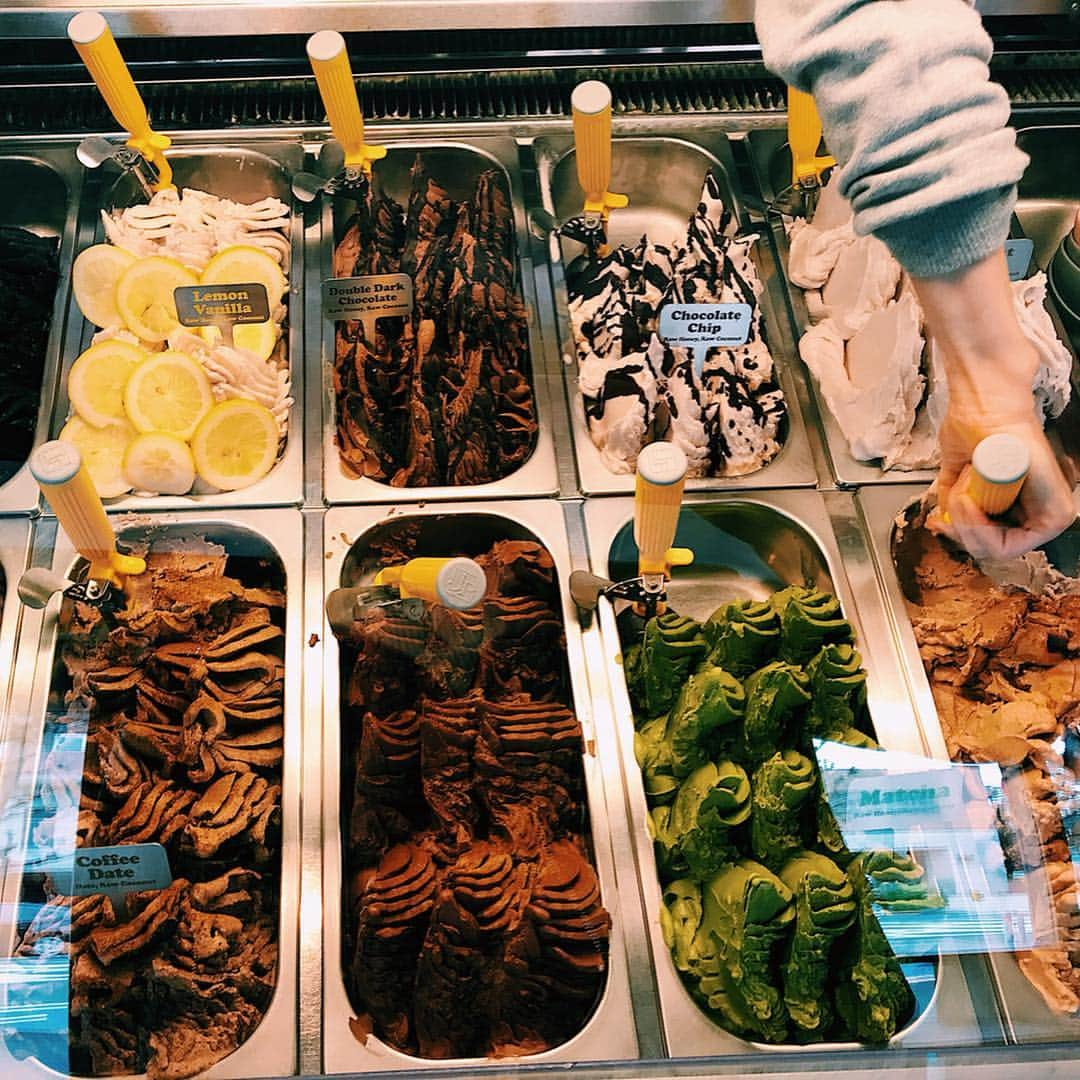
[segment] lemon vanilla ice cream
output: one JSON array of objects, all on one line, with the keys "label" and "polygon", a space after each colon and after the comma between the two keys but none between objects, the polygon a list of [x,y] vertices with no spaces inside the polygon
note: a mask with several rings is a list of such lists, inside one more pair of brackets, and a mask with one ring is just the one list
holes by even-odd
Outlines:
[{"label": "lemon vanilla ice cream", "polygon": [[[290,370],[283,333],[289,272],[289,207],[273,197],[245,205],[192,189],[165,189],[145,204],[102,215],[107,242],[82,250],[73,267],[73,287],[81,312],[100,330],[70,370],[67,389],[73,413],[59,436],[79,446],[101,497],[114,498],[129,492],[178,495],[194,491],[242,489],[269,473],[284,446],[292,403]],[[224,331],[215,326],[188,329],[180,324],[173,293],[178,286],[260,284],[266,288],[270,319]]]}]

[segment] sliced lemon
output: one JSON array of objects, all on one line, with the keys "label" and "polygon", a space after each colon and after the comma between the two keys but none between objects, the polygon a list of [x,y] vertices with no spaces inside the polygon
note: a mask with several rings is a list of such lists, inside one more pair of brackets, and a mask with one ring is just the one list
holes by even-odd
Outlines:
[{"label": "sliced lemon", "polygon": [[124,389],[124,404],[128,418],[139,432],[165,432],[186,441],[192,437],[200,421],[214,404],[212,386],[202,365],[182,352],[166,351],[149,357],[133,371]]},{"label": "sliced lemon", "polygon": [[196,474],[194,459],[188,444],[175,436],[161,432],[138,434],[127,446],[123,458],[123,471],[128,484],[137,491],[178,495],[187,493],[194,483]]},{"label": "sliced lemon", "polygon": [[123,469],[123,461],[126,448],[136,433],[130,424],[125,421],[103,427],[92,426],[78,416],[73,416],[60,432],[59,438],[78,447],[85,465],[101,498],[105,499],[119,496],[129,491],[131,486],[125,477]]},{"label": "sliced lemon", "polygon": [[161,343],[179,325],[173,294],[174,288],[200,284],[197,275],[174,259],[161,256],[153,256],[137,260],[121,275],[116,288],[116,305],[125,324],[143,341],[156,344]]},{"label": "sliced lemon", "polygon": [[90,347],[77,358],[68,376],[68,394],[76,413],[92,426],[101,427],[124,420],[126,416],[123,399],[124,389],[132,373],[149,356],[143,349],[121,340],[111,339]]},{"label": "sliced lemon", "polygon": [[262,283],[266,288],[271,309],[280,302],[287,286],[285,276],[272,256],[254,246],[236,245],[224,249],[211,259],[202,273],[201,283],[219,285],[255,283]]},{"label": "sliced lemon", "polygon": [[121,326],[124,321],[116,305],[116,290],[119,279],[136,260],[135,256],[120,248],[107,244],[99,244],[84,249],[77,257],[73,265],[72,280],[76,302],[84,316],[95,325],[102,328]]},{"label": "sliced lemon", "polygon": [[[235,347],[255,353],[261,360],[267,360],[273,352],[278,339],[278,326],[272,321],[253,324],[238,324],[233,326],[233,342]],[[200,329],[200,333],[208,345],[213,346],[223,341],[221,331],[215,326],[207,326]]]},{"label": "sliced lemon", "polygon": [[198,473],[208,483],[221,490],[235,490],[255,483],[267,474],[276,461],[279,438],[278,424],[272,413],[264,405],[245,399],[231,399],[215,405],[201,422],[192,440],[191,445]]}]

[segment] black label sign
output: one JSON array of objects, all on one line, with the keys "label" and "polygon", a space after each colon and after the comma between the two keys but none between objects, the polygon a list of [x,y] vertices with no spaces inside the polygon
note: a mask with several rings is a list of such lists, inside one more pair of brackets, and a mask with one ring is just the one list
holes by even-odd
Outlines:
[{"label": "black label sign", "polygon": [[325,279],[322,283],[322,305],[324,316],[333,321],[360,320],[396,316],[407,316],[413,311],[413,280],[406,274],[394,274],[369,275],[347,278]]},{"label": "black label sign", "polygon": [[200,285],[174,288],[174,298],[179,322],[186,327],[196,327],[217,325],[258,324],[271,319],[266,287],[260,283],[240,283],[223,285]]}]

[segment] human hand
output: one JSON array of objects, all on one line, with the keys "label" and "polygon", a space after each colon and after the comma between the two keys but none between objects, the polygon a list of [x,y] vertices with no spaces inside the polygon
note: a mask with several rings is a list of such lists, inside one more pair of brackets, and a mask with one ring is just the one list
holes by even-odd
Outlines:
[{"label": "human hand", "polygon": [[[1028,396],[1026,407],[1022,395],[1014,408],[987,410],[964,400],[951,404],[940,432],[942,460],[940,472],[929,494],[938,504],[927,520],[928,529],[947,535],[977,559],[1008,559],[1017,557],[1053,539],[1072,523],[1076,516],[1071,487],[1065,477]],[[968,494],[972,451],[985,436],[1003,432],[1017,435],[1030,449],[1031,461],[1029,472],[1017,502],[1003,519],[989,518]]]}]

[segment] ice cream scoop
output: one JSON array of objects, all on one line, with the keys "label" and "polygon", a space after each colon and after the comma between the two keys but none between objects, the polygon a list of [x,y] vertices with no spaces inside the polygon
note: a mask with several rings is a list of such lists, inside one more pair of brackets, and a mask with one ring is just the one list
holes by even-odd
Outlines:
[{"label": "ice cream scoop", "polygon": [[117,552],[115,536],[93,482],[77,447],[67,442],[52,440],[41,445],[30,458],[29,467],[60,524],[77,549],[90,563],[88,574],[89,580],[123,588],[125,576],[145,573],[147,563],[142,559]]},{"label": "ice cream scoop", "polygon": [[346,632],[364,607],[398,606],[406,618],[419,619],[423,614],[425,602],[457,610],[469,610],[479,604],[487,590],[487,579],[483,568],[474,560],[467,558],[428,557],[413,559],[404,564],[382,568],[376,576],[372,585],[354,586],[333,590],[326,600],[326,612],[332,628],[339,633]]},{"label": "ice cream scoop", "polygon": [[334,136],[344,152],[344,168],[327,181],[305,174],[298,174],[293,181],[293,191],[301,201],[310,202],[320,193],[347,194],[362,198],[366,197],[372,174],[372,164],[386,156],[386,146],[366,144],[363,120],[344,37],[336,31],[324,30],[311,35],[307,44],[307,52]]},{"label": "ice cream scoop", "polygon": [[808,223],[813,220],[825,173],[836,166],[836,160],[830,155],[818,155],[822,134],[822,123],[813,99],[809,94],[788,86],[787,96],[788,112],[788,143],[792,159],[792,185],[778,195],[771,206],[775,211],[803,217]]},{"label": "ice cream scoop", "polygon": [[86,10],[74,16],[68,24],[68,34],[117,122],[130,133],[126,145],[138,153],[153,166],[157,180],[152,186],[155,191],[172,186],[172,169],[164,153],[172,143],[170,138],[151,129],[146,108],[121,55],[107,23],[100,13]]},{"label": "ice cream scoop", "polygon": [[591,80],[578,84],[571,97],[577,171],[580,185],[585,195],[583,215],[564,224],[561,231],[570,238],[577,240],[599,255],[607,255],[607,224],[611,210],[626,207],[628,196],[608,191],[612,168],[611,127],[612,92],[603,82]]}]

